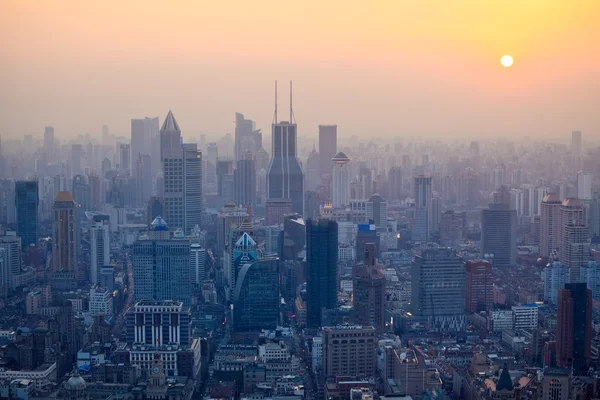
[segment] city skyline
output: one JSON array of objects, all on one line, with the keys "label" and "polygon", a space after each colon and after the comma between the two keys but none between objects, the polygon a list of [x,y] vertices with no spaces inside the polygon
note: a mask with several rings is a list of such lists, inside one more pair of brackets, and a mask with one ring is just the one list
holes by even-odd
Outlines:
[{"label": "city skyline", "polygon": [[[190,135],[234,133],[234,112],[242,112],[255,119],[257,128],[267,132],[272,118],[272,81],[293,79],[296,84],[295,114],[301,124],[300,135],[316,136],[319,124],[338,124],[340,137],[375,135],[390,137],[398,135],[436,137],[445,135],[490,137],[501,134],[507,136],[557,137],[560,133],[581,129],[589,141],[600,126],[598,80],[594,72],[600,69],[599,30],[592,16],[598,14],[600,4],[585,0],[566,3],[530,1],[525,8],[509,2],[435,2],[436,13],[429,13],[429,5],[386,2],[375,5],[307,2],[299,7],[284,7],[268,1],[251,7],[243,2],[227,8],[219,4],[159,6],[155,3],[119,5],[111,1],[91,6],[65,0],[48,4],[8,1],[1,7],[8,23],[2,25],[2,37],[11,39],[1,45],[8,56],[3,63],[0,129],[5,138],[41,132],[46,124],[54,126],[59,137],[71,138],[82,132],[99,133],[104,123],[115,133],[127,133],[130,119],[164,114],[164,110],[172,108]],[[502,68],[499,58],[510,53],[515,61],[511,68]],[[160,96],[165,92],[176,92],[178,96]]]}]

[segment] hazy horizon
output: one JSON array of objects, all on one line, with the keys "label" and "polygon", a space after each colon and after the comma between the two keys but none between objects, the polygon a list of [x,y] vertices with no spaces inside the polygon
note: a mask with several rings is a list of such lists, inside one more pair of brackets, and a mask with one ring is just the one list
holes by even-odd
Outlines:
[{"label": "hazy horizon", "polygon": [[[198,4],[182,2],[159,6],[159,2],[146,2],[4,1],[0,6],[3,17],[0,98],[0,134],[5,138],[18,138],[25,134],[43,135],[44,125],[54,125],[57,137],[72,138],[82,133],[98,134],[105,123],[114,135],[129,135],[131,119],[158,115],[161,122],[171,108],[186,137],[232,133],[235,113],[240,111],[269,137],[274,108],[274,80],[279,80],[279,120],[289,119],[289,80],[294,80],[294,112],[300,135],[314,137],[320,124],[337,124],[340,137],[467,137],[471,135],[487,139],[501,137],[559,138],[580,129],[586,141],[595,138],[600,128],[600,28],[593,18],[600,14],[598,2],[581,0],[572,2],[528,0],[519,2],[462,0],[453,2],[434,1],[423,4],[392,2],[365,4],[361,2],[306,2],[292,6],[273,1]],[[511,54],[516,61],[512,68],[503,68],[499,61],[503,54]]]}]

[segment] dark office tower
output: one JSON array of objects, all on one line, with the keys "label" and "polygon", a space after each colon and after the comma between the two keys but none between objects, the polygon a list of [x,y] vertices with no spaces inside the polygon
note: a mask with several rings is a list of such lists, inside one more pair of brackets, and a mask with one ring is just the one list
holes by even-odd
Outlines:
[{"label": "dark office tower", "polygon": [[246,152],[243,156],[243,158],[237,161],[237,167],[234,173],[234,200],[236,204],[249,205],[254,209],[256,202],[256,167],[254,158],[251,152]]},{"label": "dark office tower", "polygon": [[147,225],[151,225],[152,222],[156,217],[164,215],[164,202],[160,198],[156,196],[152,196],[149,200],[147,205],[146,216]]},{"label": "dark office tower", "polygon": [[146,204],[152,193],[152,166],[150,154],[139,153],[136,162],[136,202],[139,207]]},{"label": "dark office tower", "polygon": [[292,121],[293,117],[293,113],[291,105],[291,92],[290,94],[290,121],[283,121],[278,123],[277,116],[277,107],[275,110],[275,117],[272,126],[272,156],[267,175],[268,194],[267,199],[290,199],[292,202],[292,208],[293,212],[304,215],[304,174],[297,156],[297,124]]},{"label": "dark office tower", "polygon": [[234,185],[233,160],[229,159],[219,159],[216,164],[217,182],[217,194],[220,200],[220,204],[224,204],[234,199]]},{"label": "dark office tower", "polygon": [[15,201],[17,221],[17,234],[21,239],[21,244],[23,251],[31,245],[37,245],[38,225],[38,208],[39,198],[37,181],[17,181],[15,184]]},{"label": "dark office tower", "polygon": [[388,177],[388,198],[391,200],[398,200],[402,198],[402,189],[403,179],[401,167],[395,166],[390,169]]},{"label": "dark office tower", "polygon": [[173,229],[184,228],[184,164],[181,137],[181,131],[171,111],[170,110],[167,116],[160,131],[161,152],[161,159],[164,183],[162,198],[165,204],[165,218]]},{"label": "dark office tower", "polygon": [[371,243],[375,245],[375,252],[379,255],[380,241],[380,237],[376,230],[375,225],[371,224],[358,224],[358,230],[355,242],[355,249],[356,259],[357,263],[364,262],[364,258],[366,246],[366,244]]},{"label": "dark office tower", "polygon": [[378,332],[382,332],[385,326],[384,309],[385,304],[386,282],[381,270],[375,264],[375,246],[372,242],[366,245],[365,254],[365,263],[357,266],[354,278],[353,287],[353,300],[356,322],[358,325],[374,327]]},{"label": "dark office tower", "polygon": [[482,311],[490,311],[493,305],[493,290],[492,267],[490,262],[483,260],[469,260],[466,264],[466,310],[470,312],[475,313]]},{"label": "dark office tower", "polygon": [[203,196],[202,193],[202,154],[197,148],[197,144],[187,144],[183,143],[184,165],[184,230],[187,235],[191,234],[191,230],[202,225]]},{"label": "dark office tower", "polygon": [[465,267],[461,258],[451,248],[429,248],[422,251],[421,255],[416,255],[412,263],[411,272],[411,281],[412,285],[411,298],[412,316],[426,318],[430,323],[430,330],[436,332],[455,332],[464,330],[466,321],[465,316]]},{"label": "dark office tower", "polygon": [[307,265],[307,327],[312,328],[321,327],[322,310],[335,308],[337,304],[337,272],[338,250],[338,225],[335,221],[326,219],[316,220],[308,219],[306,231],[307,243],[306,255]]},{"label": "dark office tower", "polygon": [[[494,266],[512,266],[516,265],[516,231],[517,219],[516,210],[510,208],[510,197],[506,201],[506,196],[500,194],[496,199],[494,203],[490,203],[488,209],[482,210],[481,247],[481,258],[493,258],[493,262]],[[499,191],[507,191],[504,187]]]},{"label": "dark office tower", "polygon": [[592,326],[592,290],[586,287],[586,283],[566,283],[564,289],[559,289],[558,300],[558,307],[556,333],[557,356],[557,360],[560,367],[581,373],[585,373],[589,367],[590,363],[591,340],[593,335]]},{"label": "dark office tower", "polygon": [[332,158],[334,157],[337,152],[337,125],[319,125],[319,139],[320,175],[331,175],[333,166]]},{"label": "dark office tower", "polygon": [[71,149],[71,171],[73,175],[76,175],[82,173],[81,158],[82,158],[83,148],[81,144],[72,144]]},{"label": "dark office tower", "polygon": [[46,154],[47,159],[48,161],[52,161],[53,160],[55,144],[54,141],[54,128],[51,126],[47,126],[45,127],[44,138],[44,143],[43,150]]},{"label": "dark office tower", "polygon": [[279,313],[279,281],[278,269],[279,259],[275,257],[251,261],[241,266],[233,296],[234,331],[239,332],[259,332],[263,329],[275,329],[278,323]]},{"label": "dark office tower", "polygon": [[78,244],[76,228],[76,207],[71,192],[57,192],[54,205],[53,240],[52,244],[53,248],[52,254],[53,258],[53,268],[54,272],[65,271],[74,272],[77,265],[77,246]]}]

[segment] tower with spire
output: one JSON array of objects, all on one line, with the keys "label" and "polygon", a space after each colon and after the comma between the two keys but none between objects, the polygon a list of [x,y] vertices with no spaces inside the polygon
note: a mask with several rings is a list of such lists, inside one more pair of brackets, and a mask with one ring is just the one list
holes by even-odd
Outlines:
[{"label": "tower with spire", "polygon": [[290,80],[290,117],[289,121],[278,121],[277,116],[277,82],[275,85],[275,107],[274,120],[272,126],[272,156],[267,175],[267,198],[270,200],[287,199],[291,200],[293,213],[304,214],[304,173],[301,165],[297,157],[297,124],[295,124],[292,103],[292,84]]}]

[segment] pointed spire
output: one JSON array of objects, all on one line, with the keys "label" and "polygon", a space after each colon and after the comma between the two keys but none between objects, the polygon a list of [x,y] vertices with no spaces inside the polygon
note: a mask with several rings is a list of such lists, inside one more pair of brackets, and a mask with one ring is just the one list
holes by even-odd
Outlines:
[{"label": "pointed spire", "polygon": [[161,131],[180,131],[180,129],[175,119],[171,110],[169,110],[168,114],[162,126]]},{"label": "pointed spire", "polygon": [[509,373],[507,364],[505,363],[496,386],[496,391],[505,390],[513,390],[513,383]]}]

